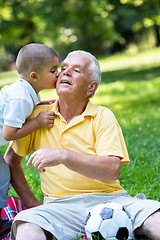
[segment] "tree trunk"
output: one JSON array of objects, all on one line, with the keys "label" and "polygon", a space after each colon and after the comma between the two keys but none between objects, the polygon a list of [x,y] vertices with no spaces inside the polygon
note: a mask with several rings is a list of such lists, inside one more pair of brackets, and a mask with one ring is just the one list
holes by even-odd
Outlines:
[{"label": "tree trunk", "polygon": [[156,35],[156,45],[157,47],[160,46],[160,26],[156,24],[155,23],[154,27]]}]

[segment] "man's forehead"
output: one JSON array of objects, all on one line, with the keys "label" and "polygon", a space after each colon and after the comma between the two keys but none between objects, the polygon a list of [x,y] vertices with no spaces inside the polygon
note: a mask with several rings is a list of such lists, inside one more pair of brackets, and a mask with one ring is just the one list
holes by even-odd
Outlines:
[{"label": "man's forehead", "polygon": [[85,56],[84,56],[80,54],[72,54],[74,55],[70,55],[65,58],[62,64],[63,65],[72,65],[81,66],[88,65],[90,63],[90,59]]}]

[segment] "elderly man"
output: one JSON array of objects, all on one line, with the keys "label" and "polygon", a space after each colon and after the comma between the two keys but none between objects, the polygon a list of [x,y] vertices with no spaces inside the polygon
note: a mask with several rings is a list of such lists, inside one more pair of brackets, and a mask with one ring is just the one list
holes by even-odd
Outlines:
[{"label": "elderly man", "polygon": [[[68,55],[62,64],[61,72],[58,79],[56,88],[59,99],[53,105],[45,106],[37,106],[31,116],[32,119],[42,110],[54,111],[56,115],[53,128],[47,129],[39,129],[34,133],[20,140],[15,141],[6,153],[6,160],[11,167],[12,179],[12,184],[24,203],[30,209],[21,212],[17,215],[13,224],[12,233],[12,239],[21,240],[35,240],[39,239],[44,240],[48,239],[69,240],[73,239],[78,234],[84,237],[85,233],[84,227],[87,214],[96,204],[108,201],[112,201],[120,204],[124,206],[130,214],[133,222],[133,227],[135,235],[145,235],[154,240],[160,240],[160,202],[130,197],[127,193],[120,185],[118,179],[120,172],[120,165],[129,162],[128,154],[120,127],[113,114],[109,109],[100,106],[92,105],[89,100],[96,90],[100,82],[101,75],[98,63],[94,56],[84,51],[74,51]],[[30,191],[24,177],[23,171],[21,167],[21,158],[32,151],[36,151],[31,156],[28,162],[28,166],[32,165],[40,172],[42,188],[45,197],[43,205],[36,199]]]}]

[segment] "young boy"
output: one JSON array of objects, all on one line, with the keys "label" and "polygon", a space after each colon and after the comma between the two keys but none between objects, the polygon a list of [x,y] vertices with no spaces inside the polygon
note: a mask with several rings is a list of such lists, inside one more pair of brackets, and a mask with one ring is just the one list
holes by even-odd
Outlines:
[{"label": "young boy", "polygon": [[[45,128],[52,127],[54,118],[54,112],[50,112],[44,111],[39,114],[36,118],[26,122],[26,120],[32,112],[35,105],[40,104],[39,92],[44,89],[51,89],[55,88],[58,75],[58,70],[59,60],[57,55],[53,49],[45,45],[41,44],[37,44],[29,44],[23,47],[19,52],[16,61],[16,68],[19,74],[19,79],[14,83],[10,85],[3,87],[0,92],[0,146],[6,145],[9,141],[21,138],[41,128]],[[1,219],[1,211],[3,207],[7,206],[8,191],[10,180],[10,173],[8,165],[5,162],[0,151],[0,240],[3,236],[3,235],[10,231],[10,226],[9,221]]]}]

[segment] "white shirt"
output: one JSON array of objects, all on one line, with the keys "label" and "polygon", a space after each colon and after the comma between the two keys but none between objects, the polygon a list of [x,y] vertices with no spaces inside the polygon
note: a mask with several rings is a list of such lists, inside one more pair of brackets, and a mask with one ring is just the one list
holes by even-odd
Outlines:
[{"label": "white shirt", "polygon": [[0,92],[0,146],[2,146],[8,143],[3,137],[3,127],[4,123],[5,125],[17,128],[21,128],[27,118],[29,117],[33,110],[34,106],[38,104],[40,102],[40,98],[39,94],[36,94],[36,93],[32,86],[25,80],[20,78],[14,83],[10,85],[7,85],[2,88]]}]

